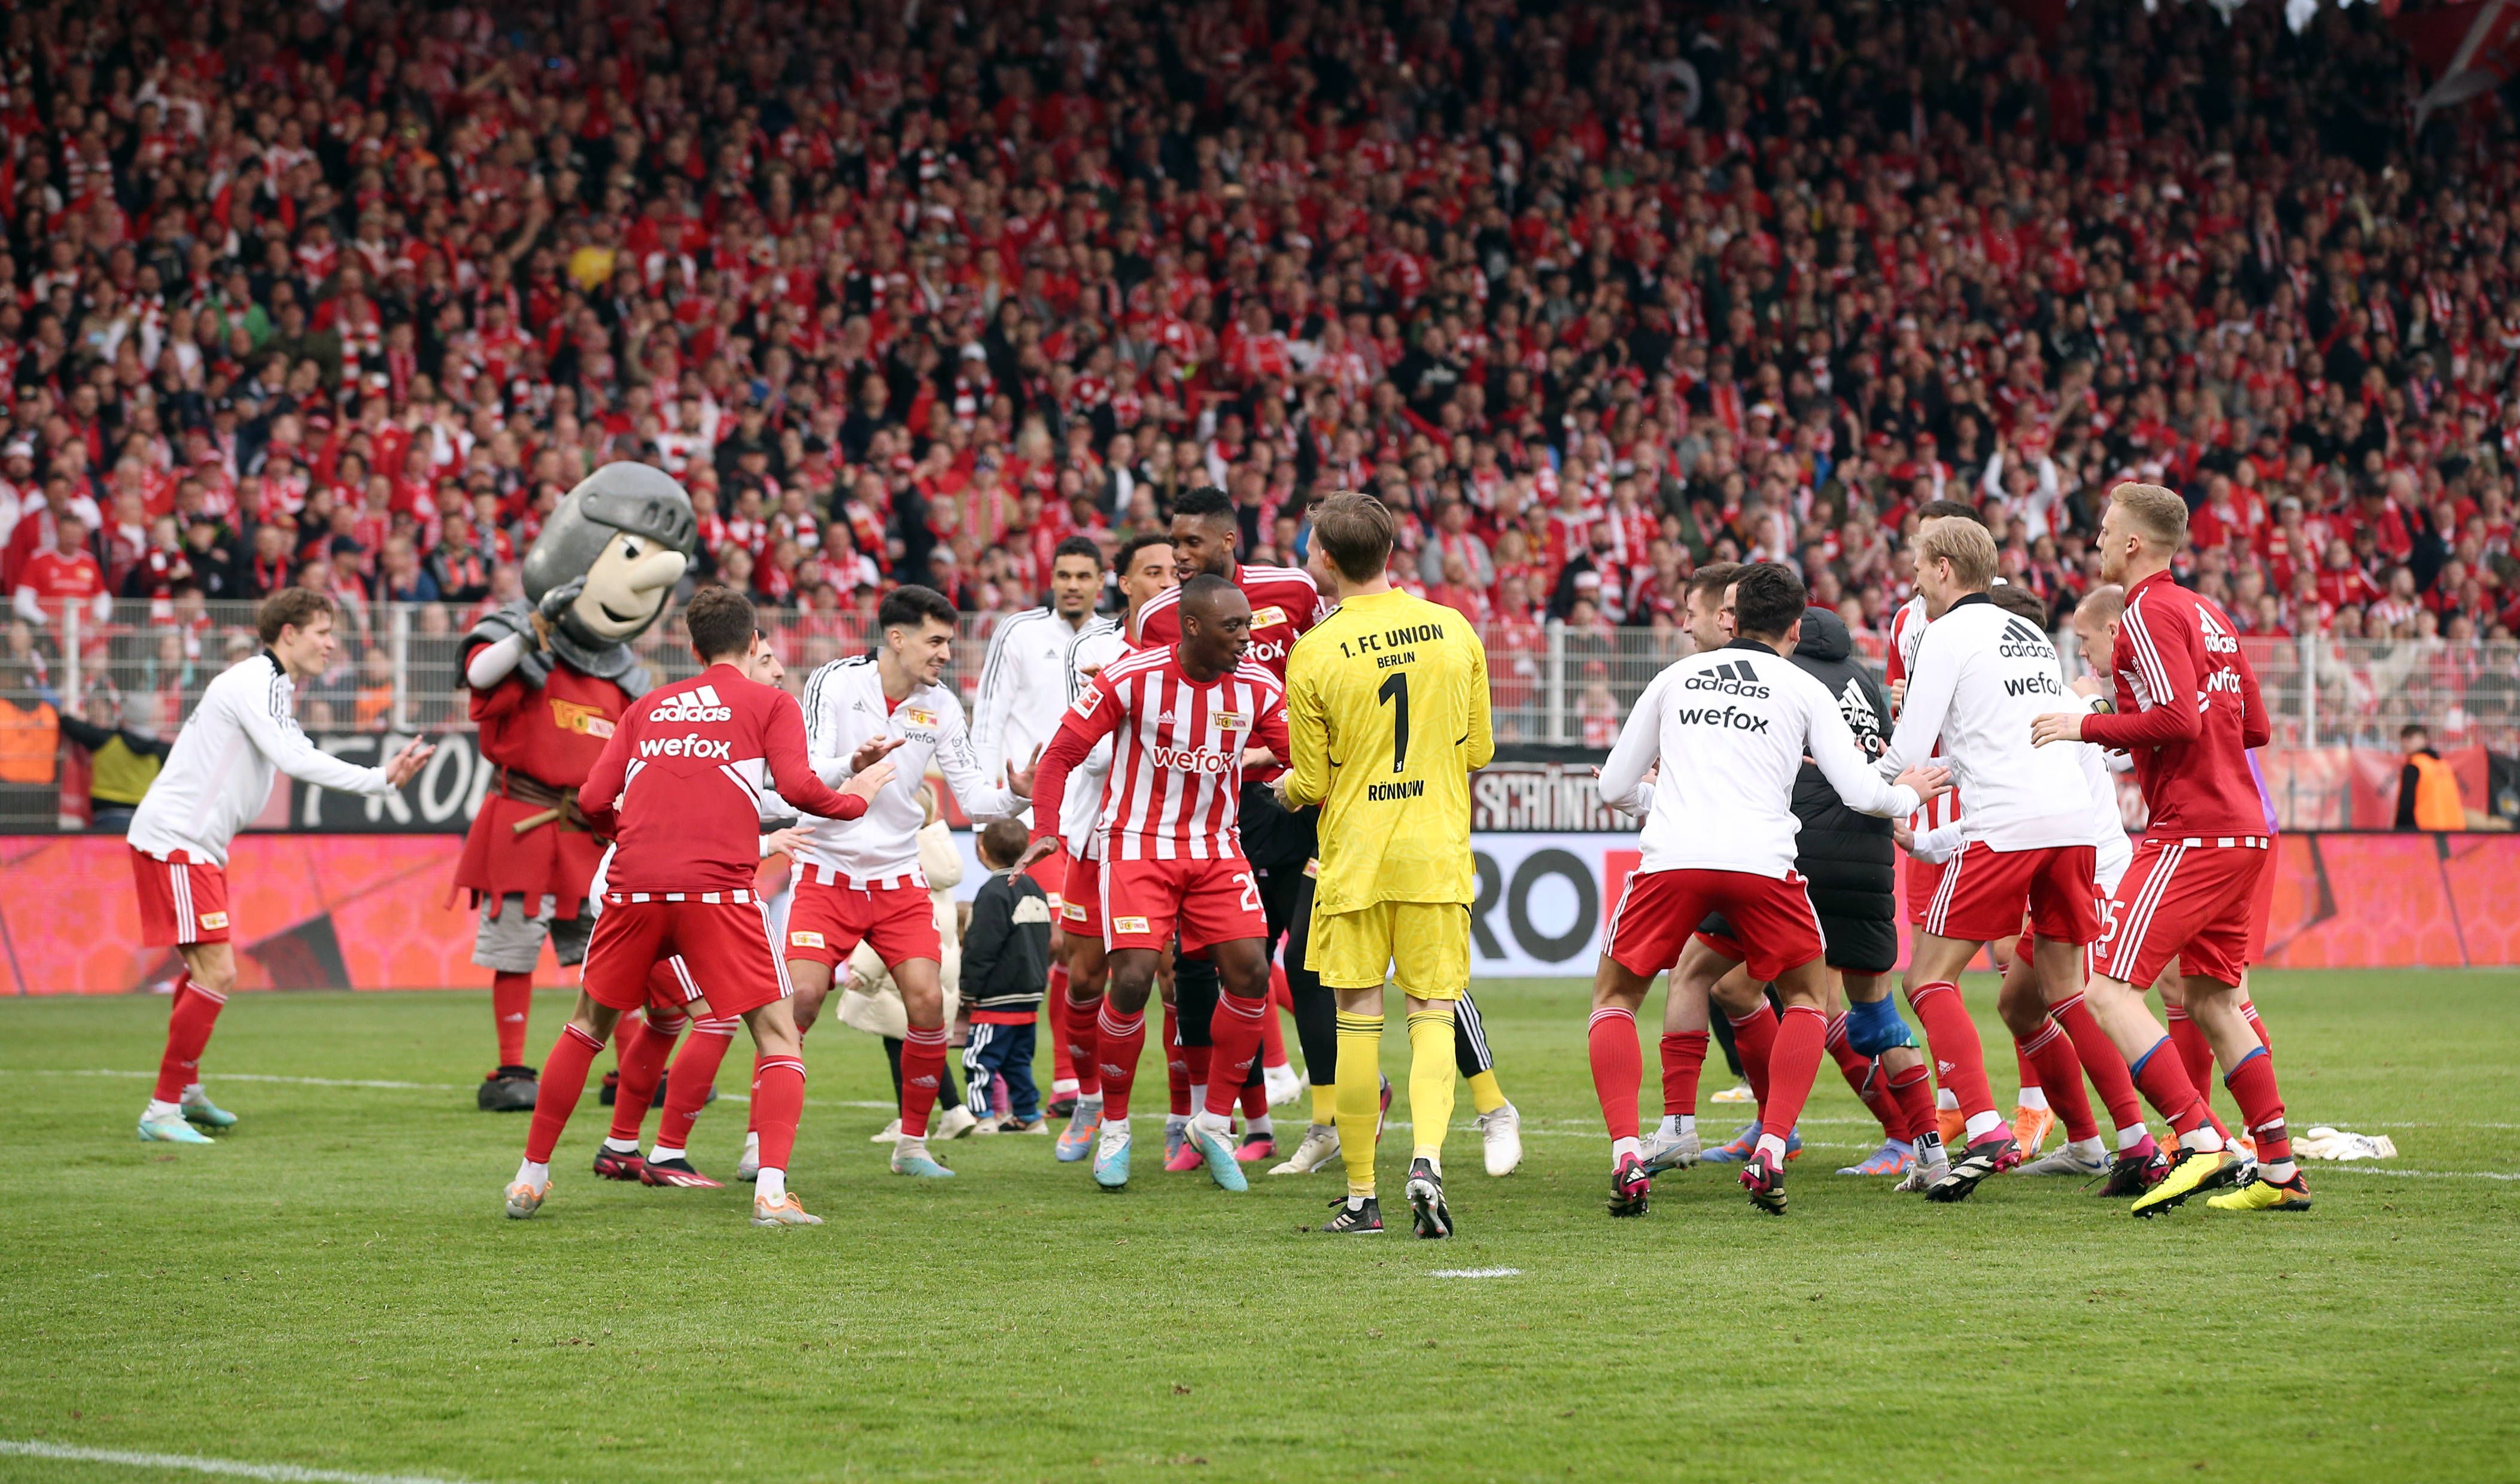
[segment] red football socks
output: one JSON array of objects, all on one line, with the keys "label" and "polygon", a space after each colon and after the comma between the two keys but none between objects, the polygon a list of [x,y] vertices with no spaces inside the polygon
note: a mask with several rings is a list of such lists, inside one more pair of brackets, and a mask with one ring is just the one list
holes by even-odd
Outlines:
[{"label": "red football socks", "polygon": [[537,1164],[548,1164],[558,1141],[582,1095],[593,1059],[602,1050],[605,1043],[573,1022],[567,1023],[540,1071],[537,1098],[524,1157]]},{"label": "red football socks", "polygon": [[1609,1136],[1615,1141],[1639,1137],[1638,1094],[1642,1072],[1642,1058],[1633,1011],[1613,1006],[1594,1011],[1588,1029],[1589,1057],[1597,1094]]},{"label": "red football socks", "polygon": [[1288,1064],[1283,1028],[1274,994],[1262,1001],[1265,1011],[1261,1026],[1262,1039],[1259,1065],[1265,1068]]},{"label": "red football socks", "polygon": [[1770,1057],[1769,1084],[1774,1102],[1762,1102],[1759,1121],[1762,1135],[1785,1139],[1796,1126],[1810,1095],[1823,1052],[1826,1016],[1814,1006],[1789,1006],[1778,1019]]},{"label": "red football socks", "polygon": [[2016,1037],[2016,1087],[2024,1091],[2043,1087],[2041,1070],[2025,1053]]},{"label": "red football socks", "polygon": [[1875,1061],[1853,1050],[1847,1035],[1845,1013],[1828,1018],[1824,1044],[1848,1085],[1881,1124],[1888,1139],[1905,1142],[1910,1138],[1906,1117],[1888,1089],[1887,1078],[1878,1074]]},{"label": "red football socks", "polygon": [[1912,1145],[1928,1133],[1939,1134],[1931,1081],[1926,1066],[1920,1062],[1886,1076],[1890,1095],[1899,1111],[1907,1133],[1900,1136]]},{"label": "red football socks", "polygon": [[2172,1006],[2167,1009],[2166,1017],[2169,1036],[2183,1072],[2191,1085],[2210,1098],[2216,1057],[2200,1026],[2196,1025],[2183,1006]]},{"label": "red football socks", "polygon": [[1214,1041],[1205,1087],[1204,1112],[1231,1119],[1262,1046],[1264,1020],[1275,1016],[1266,997],[1246,998],[1230,993],[1220,993],[1216,1013],[1210,1018]]},{"label": "red football socks", "polygon": [[687,1148],[692,1127],[706,1102],[741,1021],[734,1017],[695,1017],[681,1052],[673,1059],[665,1103],[660,1114],[656,1145],[669,1148]]},{"label": "red football socks", "polygon": [[1161,1044],[1164,1048],[1169,1093],[1168,1112],[1176,1116],[1187,1116],[1190,1112],[1191,1066],[1188,1057],[1189,1050],[1180,1039],[1178,1018],[1174,1007],[1167,1003],[1163,1007],[1161,1024]]},{"label": "red football socks", "polygon": [[[944,1070],[947,1036],[944,1026],[922,1027],[908,1026],[902,1056],[901,1134],[905,1139],[925,1137]],[[760,1128],[766,1147],[769,1131],[765,1120]]]},{"label": "red football socks", "polygon": [[1771,1053],[1778,1024],[1778,1017],[1772,1006],[1763,1000],[1753,1011],[1739,1017],[1727,1015],[1747,1081],[1759,1106],[1765,1108],[1769,1094]]},{"label": "red football socks", "polygon": [[[788,1168],[804,1100],[805,1070],[802,1060],[793,1057],[757,1057],[752,1093],[759,1116],[759,1166],[784,1171]],[[905,1081],[907,1086],[908,1056],[905,1052]],[[939,1029],[940,1055],[938,1064],[941,1068],[941,1033]],[[911,1027],[914,1037],[920,1033],[918,1027]]]},{"label": "red football socks", "polygon": [[168,1030],[156,1086],[157,1102],[179,1102],[186,1086],[199,1081],[199,1063],[227,996],[202,989],[185,972],[179,977],[169,1014]]},{"label": "red football socks", "polygon": [[2086,1004],[2084,994],[2077,992],[2050,1008],[2050,1017],[2063,1028],[2072,1042],[2083,1069],[2098,1092],[2116,1129],[2135,1128],[2143,1122],[2140,1101],[2124,1058]]},{"label": "red football socks", "polygon": [[690,1019],[682,1013],[661,1013],[651,1008],[619,1046],[619,1071],[610,1138],[636,1142],[675,1041]]},{"label": "red football socks", "polygon": [[1064,1024],[1063,1012],[1058,1009],[1067,1003],[1068,971],[1063,964],[1054,963],[1047,976],[1045,1002],[1053,1011],[1050,1039],[1052,1044],[1054,1067],[1054,1084],[1062,1084],[1076,1080],[1071,1049],[1067,1037],[1063,1034]]},{"label": "red football socks", "polygon": [[1700,1077],[1710,1043],[1709,1033],[1705,1031],[1664,1033],[1660,1040],[1664,1115],[1669,1116],[1694,1116]]},{"label": "red football socks", "polygon": [[2251,1000],[2243,998],[2240,1004],[2240,1012],[2258,1038],[2262,1047],[2272,1053],[2272,1042],[2269,1032],[2257,1009]]},{"label": "red football socks", "polygon": [[1099,1019],[1099,1064],[1104,1099],[1103,1122],[1119,1121],[1125,1124],[1130,1112],[1130,1099],[1146,1035],[1145,1012],[1119,1013],[1106,998],[1102,1004]]},{"label": "red football socks", "polygon": [[523,1065],[533,988],[531,973],[502,971],[495,974],[491,994],[500,1065]]},{"label": "red football socks", "polygon": [[1985,1066],[1981,1042],[1956,984],[1945,980],[1921,985],[1908,997],[1923,1027],[1941,1086],[1953,1092],[1963,1114],[1971,1117],[1994,1110],[1994,1100]]},{"label": "red football socks", "polygon": [[2263,1047],[2247,1055],[2225,1078],[2226,1085],[2241,1111],[2243,1121],[2256,1145],[2257,1159],[2278,1183],[2291,1178],[2292,1155],[2285,1113],[2270,1053]]},{"label": "red football socks", "polygon": [[1099,1063],[1099,1036],[1098,1021],[1102,1003],[1101,999],[1079,1002],[1062,995],[1058,1001],[1059,1028],[1063,1028],[1067,1057],[1078,1084],[1079,1098],[1095,1098],[1102,1095],[1102,1082]]},{"label": "red football socks", "polygon": [[2182,1138],[2205,1124],[2208,1115],[2202,1099],[2186,1076],[2167,1035],[2131,1067],[2133,1082],[2146,1100],[2169,1122],[2175,1134]]},{"label": "red football socks", "polygon": [[2083,1081],[2081,1063],[2073,1041],[2052,1017],[2043,1023],[2042,1030],[2025,1042],[2016,1037],[2016,1054],[2034,1068],[2034,1083],[2043,1089],[2049,1105],[2064,1125],[2069,1140],[2082,1141],[2097,1138],[2099,1134]]}]

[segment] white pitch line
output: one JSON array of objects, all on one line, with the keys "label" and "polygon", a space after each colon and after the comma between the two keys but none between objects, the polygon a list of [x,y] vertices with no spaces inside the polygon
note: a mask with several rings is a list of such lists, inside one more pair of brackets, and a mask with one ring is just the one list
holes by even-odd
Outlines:
[{"label": "white pitch line", "polygon": [[1510,1267],[1449,1269],[1431,1271],[1427,1276],[1438,1279],[1480,1280],[1521,1276],[1522,1270]]},{"label": "white pitch line", "polygon": [[463,1484],[458,1480],[433,1475],[382,1474],[307,1467],[290,1464],[268,1464],[192,1456],[77,1447],[33,1440],[0,1440],[0,1454],[164,1470],[179,1470],[295,1484]]},{"label": "white pitch line", "polygon": [[2414,1170],[2365,1162],[2337,1162],[2302,1160],[2302,1169],[2321,1174],[2342,1173],[2421,1178],[2477,1179],[2509,1182],[2520,1181],[2520,1172],[2497,1172],[2477,1171],[2469,1172]]}]

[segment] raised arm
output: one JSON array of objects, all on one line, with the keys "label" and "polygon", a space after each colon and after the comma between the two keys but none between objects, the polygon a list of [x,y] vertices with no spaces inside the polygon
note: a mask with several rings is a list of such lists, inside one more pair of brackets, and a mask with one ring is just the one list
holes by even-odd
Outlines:
[{"label": "raised arm", "polygon": [[[1807,753],[1849,808],[1878,817],[1901,818],[1913,813],[1920,804],[1919,790],[1904,783],[1887,783],[1865,756],[1836,704],[1816,680],[1808,682],[1812,694],[1807,710],[1805,744]],[[1912,705],[1916,693],[1911,692]]]},{"label": "raised arm", "polygon": [[1327,713],[1322,706],[1313,665],[1307,662],[1305,647],[1299,643],[1290,658],[1283,718],[1288,768],[1282,785],[1283,800],[1290,808],[1326,802],[1330,780],[1329,742]]},{"label": "raised arm", "polygon": [[[843,822],[860,818],[867,810],[867,799],[858,792],[838,793],[823,781],[809,759],[803,716],[796,699],[783,693],[773,693],[767,711],[763,741],[763,753],[774,788],[783,798],[808,813]],[[614,742],[617,745],[624,732],[616,731]]]},{"label": "raised arm", "polygon": [[238,695],[234,705],[253,745],[280,771],[301,782],[338,791],[379,796],[393,791],[395,786],[383,768],[356,766],[322,750],[307,738],[289,709],[286,691],[276,675],[262,697]]},{"label": "raised arm", "polygon": [[[1029,798],[1001,784],[999,771],[984,769],[957,703],[938,717],[940,736],[933,755],[940,771],[965,812],[976,823],[1019,814],[1026,806]],[[1020,767],[1029,759],[1009,759]]]},{"label": "raised arm", "polygon": [[2141,678],[2145,690],[2155,698],[2152,706],[2133,712],[2081,716],[2078,738],[2108,747],[2125,749],[2192,740],[2201,732],[2202,718],[2199,706],[2201,677],[2186,637],[2147,617],[2140,603],[2129,607],[2124,613],[2118,644],[2120,658]]},{"label": "raised arm", "polygon": [[[1935,646],[1933,629],[1928,628],[1916,652],[1915,668],[1908,677],[1904,701],[1887,748],[1874,766],[1880,778],[1890,779],[1931,757],[1947,717],[1958,676],[1959,656]],[[1837,785],[1840,793],[1854,803],[1843,785]],[[1838,716],[1839,728],[1844,731],[1843,717]]]},{"label": "raised arm", "polygon": [[1663,696],[1673,672],[1667,668],[1650,683],[1630,712],[1614,745],[1600,770],[1598,786],[1602,802],[1632,815],[1643,815],[1651,807],[1652,788],[1645,779],[1659,757]]}]

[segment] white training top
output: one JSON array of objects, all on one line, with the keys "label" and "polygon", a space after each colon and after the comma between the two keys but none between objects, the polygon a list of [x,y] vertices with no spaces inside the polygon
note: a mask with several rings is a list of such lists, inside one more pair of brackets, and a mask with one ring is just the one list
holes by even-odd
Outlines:
[{"label": "white training top", "polygon": [[2054,644],[2035,624],[1998,607],[1981,593],[1961,599],[1925,628],[1888,750],[1875,766],[1884,779],[1930,760],[1939,740],[1941,757],[1967,802],[1958,824],[1964,839],[2006,851],[2092,843],[2090,796],[2075,748],[2032,744],[2034,718],[2078,704],[2065,683]]},{"label": "white training top", "polygon": [[932,761],[964,809],[976,823],[1007,817],[1022,808],[1024,801],[994,782],[979,766],[959,701],[948,687],[930,684],[916,689],[888,711],[877,658],[872,654],[832,661],[817,669],[807,682],[803,702],[810,759],[818,775],[836,787],[851,775],[850,760],[864,742],[887,735],[906,739],[889,756],[897,772],[859,820],[843,823],[804,814],[800,822],[807,840],[803,863],[812,878],[827,884],[877,885],[926,884],[919,860],[918,835],[925,817],[918,795]]},{"label": "white training top", "polygon": [[1006,762],[1027,766],[1057,732],[1070,696],[1069,652],[1080,633],[1049,607],[1029,607],[1000,621],[990,640],[969,724],[974,748],[983,777],[1002,780]]},{"label": "white training top", "polygon": [[[2132,842],[2125,829],[2113,774],[2110,755],[2092,743],[2070,744],[2078,755],[2090,796],[2092,842],[2095,848],[2094,873],[2097,895],[2111,897],[2132,860]],[[1965,843],[1962,827],[1956,822],[1919,836],[1910,852],[1922,860],[1939,864],[1958,853]]]},{"label": "white training top", "polygon": [[269,650],[230,666],[209,683],[192,716],[184,723],[161,769],[135,811],[126,835],[131,846],[161,860],[180,849],[193,860],[224,866],[234,834],[263,811],[278,772],[323,787],[364,795],[382,795],[394,791],[382,768],[353,765],[314,746],[292,715],[294,685]]},{"label": "white training top", "polygon": [[[1098,741],[1083,763],[1072,769],[1058,828],[1066,849],[1077,858],[1099,858],[1102,854],[1096,823],[1101,814],[1113,755],[1112,740],[1108,736]],[[1120,618],[1101,615],[1070,641],[1065,658],[1067,700],[1072,701],[1099,671],[1131,652]]]},{"label": "white training top", "polygon": [[[1602,800],[1631,814],[1643,814],[1641,871],[1722,870],[1785,879],[1794,868],[1799,824],[1791,807],[1795,780],[1805,755],[1811,757],[1849,807],[1882,818],[1912,814],[1920,802],[1912,787],[1882,782],[1861,752],[1835,699],[1822,683],[1763,643],[1739,641],[1676,662],[1655,678],[1633,707],[1600,775]],[[1658,784],[1645,784],[1646,771],[1659,762]]]}]

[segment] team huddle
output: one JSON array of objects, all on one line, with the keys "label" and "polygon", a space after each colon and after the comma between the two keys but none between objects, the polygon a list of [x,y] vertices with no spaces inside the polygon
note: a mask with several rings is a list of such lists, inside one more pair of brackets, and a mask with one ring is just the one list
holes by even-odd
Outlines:
[{"label": "team huddle", "polygon": [[[1336,494],[1314,509],[1306,570],[1239,565],[1234,507],[1207,489],[1178,500],[1171,529],[1119,550],[1120,614],[1094,619],[1103,559],[1089,542],[1060,549],[1050,604],[1000,624],[970,723],[947,679],[958,613],[940,594],[906,586],[882,601],[874,652],[819,667],[795,699],[741,593],[703,587],[683,610],[699,674],[653,690],[600,652],[622,603],[679,578],[663,504],[619,507],[588,576],[467,651],[486,757],[502,717],[558,718],[570,756],[501,772],[483,861],[548,831],[586,839],[475,873],[479,961],[509,983],[550,938],[583,965],[577,1006],[541,1068],[521,1066],[522,1006],[500,1001],[501,1060],[481,1103],[534,1111],[505,1212],[529,1218],[548,1200],[554,1148],[625,1014],[614,1120],[595,1172],[656,1186],[712,1188],[686,1147],[740,1021],[757,1049],[742,1156],[757,1226],[820,1225],[786,1182],[805,1094],[804,1039],[864,943],[899,995],[897,1174],[952,1179],[928,1144],[949,1050],[939,924],[919,850],[931,770],[984,832],[983,863],[1037,883],[1056,924],[1047,978],[1057,1158],[1115,1193],[1132,1181],[1134,1082],[1159,997],[1173,1095],[1164,1163],[1238,1192],[1275,1147],[1266,1111],[1282,1067],[1279,1007],[1292,1012],[1311,1087],[1311,1123],[1278,1175],[1345,1170],[1327,1233],[1382,1231],[1374,1159],[1394,1092],[1378,1071],[1388,984],[1402,992],[1411,1051],[1405,1197],[1417,1236],[1452,1236],[1443,1155],[1460,1081],[1467,1080],[1491,1176],[1520,1163],[1520,1137],[1470,995],[1470,777],[1493,756],[1486,654],[1466,618],[1391,585],[1392,514],[1368,495]],[[1852,1168],[1953,1202],[2001,1170],[2093,1176],[2147,1216],[2208,1190],[2222,1210],[2308,1207],[2245,968],[2263,936],[2272,817],[2249,755],[2269,727],[2228,617],[2168,576],[2187,514],[2168,489],[2120,485],[2102,526],[2104,587],[2074,617],[2098,682],[2068,684],[2035,602],[2000,584],[1993,541],[1963,507],[1928,507],[1916,540],[1918,597],[1899,620],[1889,693],[1849,656],[1845,631],[1780,563],[1701,567],[1688,592],[1698,649],[1645,688],[1600,771],[1603,800],[1642,819],[1641,862],[1618,899],[1596,980],[1588,1047],[1610,1146],[1612,1214],[1644,1214],[1654,1178],[1703,1161],[1734,1164],[1755,1207],[1781,1213],[1800,1116],[1825,1052],[1884,1126],[1882,1152]],[[292,588],[264,605],[261,653],[218,678],[130,830],[145,937],[184,958],[164,1058],[140,1137],[190,1143],[236,1121],[202,1093],[198,1062],[234,977],[223,877],[229,841],[268,795],[274,772],[371,795],[401,787],[428,756],[418,743],[374,770],[318,751],[290,719],[292,686],[324,671],[333,648],[328,601]],[[2001,1004],[2024,1070],[2022,1105],[2001,1113],[1956,978],[1984,947],[2008,961]],[[1759,1112],[1729,1144],[1700,1142],[1694,1103],[1712,1031],[1736,1054]],[[1638,1008],[1665,974],[1661,1124],[1641,1131]],[[1913,936],[1906,988],[1923,1049],[1888,996],[1899,944],[1890,871],[1904,849]],[[1016,1125],[1032,1133],[1030,1014],[1006,1014],[987,1067],[1019,1060]],[[2129,846],[2111,774],[2133,768],[2149,828]],[[2197,1091],[2216,1058],[2246,1127],[2234,1136]],[[760,862],[777,853],[796,863],[783,921],[762,889]],[[512,696],[569,674],[581,699]],[[642,1157],[641,1121],[661,1094],[663,1128]],[[2168,1120],[2174,1147],[2155,1144],[2139,1099]],[[2158,979],[2172,1021],[2166,1031],[2142,998]],[[2058,1122],[2065,1144],[2024,1165]]]}]

